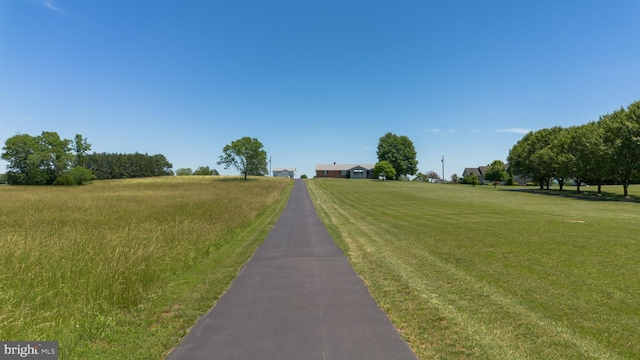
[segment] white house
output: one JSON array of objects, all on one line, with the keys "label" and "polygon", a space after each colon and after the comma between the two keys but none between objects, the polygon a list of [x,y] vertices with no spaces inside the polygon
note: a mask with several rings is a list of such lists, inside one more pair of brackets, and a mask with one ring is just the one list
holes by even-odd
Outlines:
[{"label": "white house", "polygon": [[275,177],[285,177],[294,178],[296,172],[296,168],[274,168],[272,172],[272,176]]}]

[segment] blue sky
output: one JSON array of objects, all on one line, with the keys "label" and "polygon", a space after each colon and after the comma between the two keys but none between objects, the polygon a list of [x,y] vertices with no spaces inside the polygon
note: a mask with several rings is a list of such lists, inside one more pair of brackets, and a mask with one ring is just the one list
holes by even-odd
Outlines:
[{"label": "blue sky", "polygon": [[71,140],[77,132],[88,138],[95,152],[164,154],[175,168],[209,166],[225,174],[238,174],[215,164],[225,144],[245,136],[259,138],[272,160],[272,167],[296,167],[299,174],[313,175],[316,163],[375,163],[377,140],[387,132],[409,136],[418,152],[419,170],[442,172],[441,157],[445,156],[445,178],[468,167],[485,165],[496,159],[505,160],[509,150],[527,130],[583,124],[640,99],[640,1],[374,1],[296,0],[181,1],[13,0],[0,2],[0,141],[19,133],[34,135],[51,130]]}]

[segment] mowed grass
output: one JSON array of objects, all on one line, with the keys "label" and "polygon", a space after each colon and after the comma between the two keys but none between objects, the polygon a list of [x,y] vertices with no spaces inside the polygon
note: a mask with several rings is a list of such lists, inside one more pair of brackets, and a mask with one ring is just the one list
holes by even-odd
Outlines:
[{"label": "mowed grass", "polygon": [[82,187],[30,187],[0,186],[0,340],[59,340],[60,359],[161,359],[179,342],[200,315],[206,313],[228,286],[268,233],[286,204],[293,182],[287,179],[260,178],[244,181],[240,178],[188,177],[169,177],[151,179],[100,181]]},{"label": "mowed grass", "polygon": [[[386,181],[313,179],[306,183],[320,217],[366,283],[374,297],[421,359],[609,359],[640,358],[640,204],[630,201],[594,201],[542,195],[485,186],[444,185]],[[640,187],[630,189],[631,194],[640,193]],[[616,192],[614,187],[604,191]]]}]

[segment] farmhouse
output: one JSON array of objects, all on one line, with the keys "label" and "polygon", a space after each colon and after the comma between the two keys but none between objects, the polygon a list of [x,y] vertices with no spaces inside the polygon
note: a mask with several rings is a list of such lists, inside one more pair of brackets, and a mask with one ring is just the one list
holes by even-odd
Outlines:
[{"label": "farmhouse", "polygon": [[[489,166],[481,166],[476,168],[465,168],[462,175],[463,178],[469,175],[473,174],[477,175],[479,180],[480,184],[486,183],[484,175],[488,167]],[[514,183],[521,185],[526,185],[528,180],[519,176],[514,176]],[[509,164],[504,165],[505,170],[508,170]]]},{"label": "farmhouse", "polygon": [[275,177],[285,177],[294,178],[295,172],[296,174],[296,169],[294,168],[274,168],[272,172],[272,176]]},{"label": "farmhouse", "polygon": [[[484,183],[484,178],[483,171],[480,167],[476,167],[478,168],[465,168],[462,175],[463,178],[473,174],[477,175],[478,179],[481,184]],[[486,167],[487,166],[481,168],[485,168],[486,171]]]},{"label": "farmhouse", "polygon": [[361,178],[359,179],[371,178],[373,175],[374,164],[317,164],[315,169],[317,178]]}]

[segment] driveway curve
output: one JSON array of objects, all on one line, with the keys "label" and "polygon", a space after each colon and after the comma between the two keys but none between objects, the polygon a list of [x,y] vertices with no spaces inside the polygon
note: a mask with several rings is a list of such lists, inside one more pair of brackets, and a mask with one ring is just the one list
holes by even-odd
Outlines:
[{"label": "driveway curve", "polygon": [[200,319],[181,343],[167,357],[171,360],[226,359],[259,359],[263,360],[302,359],[306,360],[349,359],[390,359],[397,360],[417,358],[399,334],[384,312],[378,308],[360,277],[356,274],[319,219],[308,194],[304,181],[296,180],[287,206],[265,241],[249,261],[230,287],[208,314]]}]

